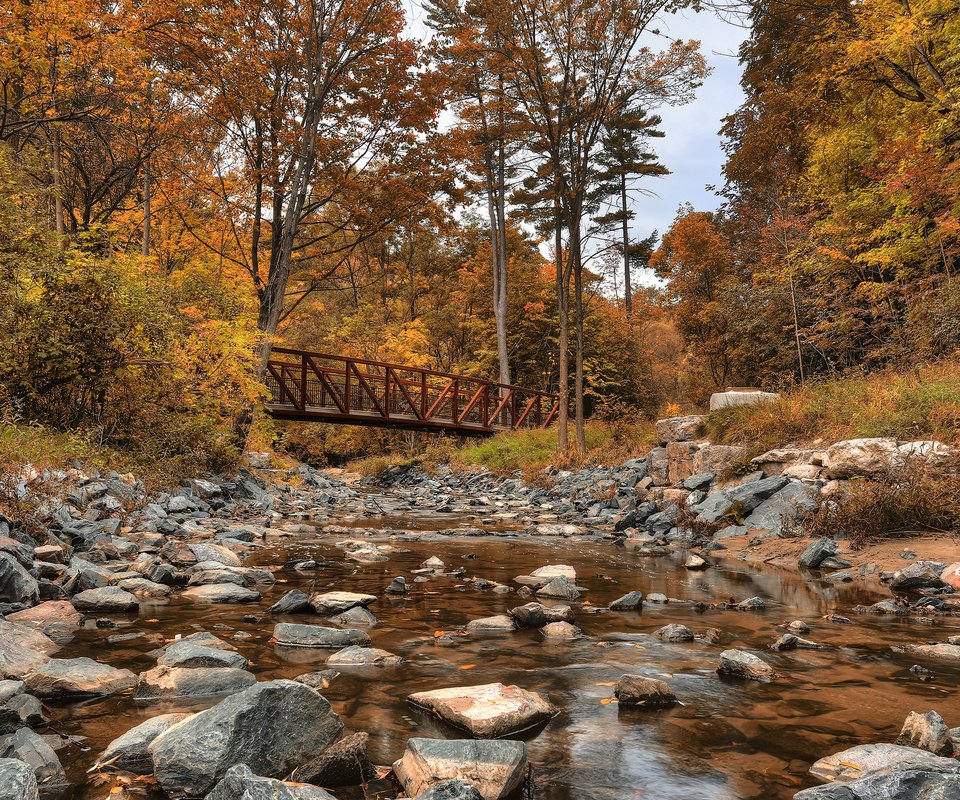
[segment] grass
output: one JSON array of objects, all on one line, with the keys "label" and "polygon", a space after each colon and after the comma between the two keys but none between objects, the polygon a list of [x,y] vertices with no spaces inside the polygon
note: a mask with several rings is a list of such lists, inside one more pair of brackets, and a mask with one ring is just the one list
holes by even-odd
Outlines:
[{"label": "grass", "polygon": [[78,462],[102,468],[120,461],[120,456],[112,450],[95,445],[88,436],[81,432],[57,432],[38,425],[20,425],[9,422],[0,422],[0,472],[13,472],[29,462],[39,469],[50,468],[64,468]]},{"label": "grass", "polygon": [[757,453],[786,445],[809,445],[863,437],[894,437],[901,440],[936,439],[951,444],[960,444],[960,362],[953,360],[919,368],[907,373],[889,371],[866,376],[858,375],[812,382],[802,389],[783,395],[778,401],[762,405],[725,409],[710,413],[705,424],[705,436],[715,443],[745,444]]}]

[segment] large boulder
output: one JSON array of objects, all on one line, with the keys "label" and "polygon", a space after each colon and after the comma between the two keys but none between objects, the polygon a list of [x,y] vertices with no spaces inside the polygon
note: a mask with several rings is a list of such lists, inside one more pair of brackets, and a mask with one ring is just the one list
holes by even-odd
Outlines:
[{"label": "large boulder", "polygon": [[21,603],[25,605],[34,605],[39,599],[39,585],[35,578],[22,566],[14,556],[6,552],[0,552],[0,600],[13,603]]},{"label": "large boulder", "polygon": [[765,500],[779,491],[788,483],[788,478],[781,476],[775,476],[745,483],[735,487],[711,493],[693,509],[701,520],[708,522],[715,522],[729,516],[745,519]]},{"label": "large boulder", "polygon": [[173,726],[156,738],[149,747],[153,759],[156,778],[164,791],[174,798],[205,796],[224,777],[231,766],[246,763],[257,776],[283,777],[335,740],[342,730],[342,723],[321,694],[303,684],[287,680],[278,680],[256,684]]},{"label": "large boulder", "polygon": [[913,747],[944,756],[952,756],[954,752],[954,745],[950,735],[950,731],[943,718],[938,712],[932,711],[922,714],[911,711],[906,718],[896,744]]},{"label": "large boulder", "polygon": [[896,571],[890,583],[890,590],[908,592],[928,588],[938,588],[942,586],[941,574],[945,568],[944,563],[929,561],[918,561]]},{"label": "large boulder", "polygon": [[417,800],[483,800],[483,796],[473,784],[459,779],[452,779],[436,784],[426,791],[417,796]]},{"label": "large boulder", "polygon": [[527,762],[526,746],[523,742],[510,740],[483,741],[469,740],[445,740],[414,738],[409,740],[403,755],[394,765],[394,770],[409,797],[418,797],[444,781],[461,780],[474,785],[484,800],[506,800],[523,784]]},{"label": "large boulder", "polygon": [[710,411],[736,407],[762,404],[776,401],[781,396],[777,393],[769,392],[751,388],[728,389],[728,390],[711,394],[709,405]]},{"label": "large boulder", "polygon": [[755,654],[735,649],[730,649],[721,653],[719,665],[717,669],[718,674],[765,682],[769,682],[778,677],[772,667]]},{"label": "large boulder", "polygon": [[242,691],[256,683],[256,677],[244,669],[228,667],[216,667],[198,668],[159,666],[139,675],[134,695],[136,700],[152,700],[185,697],[210,697]]},{"label": "large boulder", "polygon": [[38,800],[39,796],[36,778],[32,767],[19,759],[6,758],[0,758],[0,796],[5,800]]},{"label": "large boulder", "polygon": [[51,639],[33,627],[0,619],[0,674],[5,678],[22,678],[34,669],[50,661],[50,655],[58,650],[59,646]]},{"label": "large boulder", "polygon": [[56,636],[58,641],[69,640],[73,632],[82,624],[84,617],[69,601],[63,600],[58,601],[50,600],[18,612],[6,615],[7,621],[31,627],[43,632],[46,636]]},{"label": "large boulder", "polygon": [[831,478],[874,477],[885,474],[899,463],[898,445],[896,439],[885,437],[875,437],[841,441],[829,446],[823,458],[823,466]]},{"label": "large boulder", "polygon": [[497,738],[529,729],[550,719],[556,712],[555,707],[537,693],[527,691],[515,686],[506,686],[500,683],[452,688],[416,693],[408,697],[409,701],[415,705],[428,709],[444,720],[460,728],[465,729],[478,738]]},{"label": "large boulder", "polygon": [[46,793],[62,791],[69,785],[65,772],[57,755],[45,739],[27,727],[22,727],[12,735],[3,738],[0,756],[4,759],[16,759],[29,765],[33,770],[38,787]]},{"label": "large boulder", "polygon": [[179,712],[160,715],[149,719],[129,730],[109,743],[96,762],[95,769],[102,770],[120,770],[142,775],[153,773],[153,761],[148,747],[157,737],[175,724],[189,717],[190,713]]},{"label": "large boulder", "polygon": [[31,693],[44,698],[51,698],[73,696],[102,696],[133,688],[138,680],[131,671],[112,667],[85,657],[70,659],[51,659],[39,666],[23,677],[25,685]]},{"label": "large boulder", "polygon": [[655,428],[658,444],[664,446],[673,442],[686,442],[696,439],[701,425],[707,418],[703,415],[687,415],[656,420]]},{"label": "large boulder", "polygon": [[749,452],[745,446],[733,445],[727,445],[705,444],[694,453],[692,466],[695,475],[715,475],[724,473],[743,461]]},{"label": "large boulder", "polygon": [[799,558],[798,565],[803,568],[812,569],[819,568],[822,562],[826,559],[839,554],[839,546],[834,540],[828,537],[821,537],[810,544],[804,551]]},{"label": "large boulder", "polygon": [[615,696],[621,706],[638,706],[646,708],[660,708],[674,705],[679,702],[675,694],[665,682],[655,679],[634,675],[622,675],[615,689]]},{"label": "large boulder", "polygon": [[363,631],[356,629],[343,629],[292,623],[279,623],[274,626],[273,637],[277,644],[282,646],[316,648],[332,648],[341,649],[351,645],[368,645],[371,641],[369,635]]},{"label": "large boulder", "polygon": [[139,609],[139,601],[135,595],[117,586],[89,589],[79,593],[72,598],[73,605],[80,611],[102,613],[109,613],[133,611]]},{"label": "large boulder", "polygon": [[229,667],[240,669],[246,669],[248,665],[247,659],[235,651],[212,646],[206,646],[189,640],[179,640],[165,647],[162,654],[158,660],[158,666],[190,668]]},{"label": "large boulder", "polygon": [[680,483],[700,471],[694,465],[695,456],[702,447],[701,443],[686,441],[672,442],[666,445],[666,450],[668,466],[668,479],[671,484]]},{"label": "large boulder", "polygon": [[670,484],[669,475],[669,465],[667,455],[666,447],[657,447],[650,451],[647,457],[648,467],[648,475],[653,486],[666,486]]},{"label": "large boulder", "polygon": [[366,607],[377,601],[376,596],[342,591],[332,591],[334,592],[319,593],[312,595],[309,600],[309,605],[316,613],[327,616],[331,616],[345,612],[356,607]]},{"label": "large boulder", "polygon": [[241,567],[242,563],[238,556],[226,547],[207,542],[190,544],[189,548],[196,558],[197,562],[203,562],[210,561],[219,563],[225,566],[234,567]]},{"label": "large boulder", "polygon": [[874,774],[846,783],[840,783],[806,789],[794,795],[794,800],[957,800],[960,796],[960,776],[920,770],[909,770],[903,772]]},{"label": "large boulder", "polygon": [[337,800],[333,796],[319,787],[290,783],[271,778],[267,778],[255,775],[246,764],[239,764],[230,768],[221,780],[206,797],[205,800]]},{"label": "large boulder", "polygon": [[570,622],[573,618],[573,613],[569,606],[545,606],[536,602],[533,602],[510,609],[509,614],[520,628],[539,628],[554,622]]},{"label": "large boulder", "polygon": [[196,603],[209,603],[213,604],[226,603],[249,603],[257,601],[260,597],[260,593],[245,587],[231,583],[218,583],[191,587],[182,593],[182,597]]},{"label": "large boulder", "polygon": [[297,588],[289,591],[268,609],[268,613],[275,614],[288,614],[302,612],[310,609],[309,603],[310,597],[305,593]]},{"label": "large boulder", "polygon": [[369,737],[368,733],[358,732],[345,737],[331,744],[317,756],[295,770],[292,777],[296,781],[329,787],[354,786],[367,782],[374,776],[375,770],[367,758],[366,753]]},{"label": "large boulder", "polygon": [[858,745],[820,759],[813,764],[809,771],[811,776],[825,782],[843,782],[857,779],[867,774],[882,772],[887,773],[914,770],[952,774],[960,773],[960,761],[935,755],[925,750],[895,744],[877,743],[873,744]]}]

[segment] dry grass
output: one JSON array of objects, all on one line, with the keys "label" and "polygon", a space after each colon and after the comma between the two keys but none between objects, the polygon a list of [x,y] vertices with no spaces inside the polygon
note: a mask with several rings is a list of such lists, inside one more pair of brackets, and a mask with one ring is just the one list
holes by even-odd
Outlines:
[{"label": "dry grass", "polygon": [[852,480],[845,483],[838,493],[798,523],[800,532],[810,536],[848,536],[855,548],[884,539],[909,537],[922,533],[951,533],[960,530],[960,465],[927,466],[913,462],[877,480]]},{"label": "dry grass", "polygon": [[802,389],[782,396],[777,402],[755,406],[727,409],[710,413],[705,425],[706,437],[717,443],[744,444],[759,452],[789,444],[810,444],[818,441],[831,442],[858,437],[889,436],[904,440],[931,438],[960,445],[960,361],[948,360],[907,373],[887,372],[866,376],[856,375],[810,383]]}]

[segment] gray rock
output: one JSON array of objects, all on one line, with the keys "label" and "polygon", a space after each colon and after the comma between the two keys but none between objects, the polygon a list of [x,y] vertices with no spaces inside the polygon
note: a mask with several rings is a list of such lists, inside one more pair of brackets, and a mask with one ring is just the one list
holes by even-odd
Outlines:
[{"label": "gray rock", "polygon": [[896,744],[913,747],[924,750],[943,756],[952,756],[954,752],[954,746],[950,736],[950,732],[942,716],[934,710],[921,714],[911,711],[907,716]]},{"label": "gray rock", "polygon": [[319,787],[288,783],[276,779],[261,777],[254,774],[246,764],[238,764],[231,767],[204,800],[337,800],[333,796]]},{"label": "gray rock", "polygon": [[839,546],[834,540],[828,537],[823,537],[811,543],[804,551],[798,561],[798,565],[803,568],[814,569],[819,568],[822,562],[829,557],[835,556],[839,551]]},{"label": "gray rock", "polygon": [[843,782],[857,779],[867,774],[882,772],[901,772],[909,770],[918,770],[948,774],[960,774],[960,762],[953,759],[937,756],[927,751],[895,744],[878,743],[874,744],[858,745],[820,759],[813,764],[809,771],[811,776],[825,782]]},{"label": "gray rock", "polygon": [[378,624],[378,618],[368,609],[362,606],[356,606],[346,611],[329,617],[330,621],[345,627],[358,626],[372,627]]},{"label": "gray rock", "polygon": [[367,607],[378,599],[372,595],[338,591],[314,594],[310,598],[309,603],[316,613],[327,616],[331,616],[342,613],[358,606]]},{"label": "gray rock", "polygon": [[484,800],[505,800],[516,792],[524,781],[527,763],[526,745],[521,741],[507,740],[480,741],[474,740],[446,740],[413,738],[408,741],[403,757],[394,763],[394,770],[408,796],[418,798],[433,787],[451,780],[464,781],[474,785]]},{"label": "gray rock", "polygon": [[95,768],[99,770],[117,770],[126,771],[141,775],[153,773],[153,761],[148,748],[154,739],[173,725],[189,717],[191,713],[171,713],[156,716],[132,728],[109,744],[98,759]]},{"label": "gray rock", "polygon": [[890,774],[869,775],[847,783],[840,783],[806,789],[794,795],[795,800],[960,800],[960,776],[917,770],[909,770]]},{"label": "gray rock", "polygon": [[662,446],[671,443],[692,441],[697,437],[700,427],[707,418],[703,415],[687,415],[657,420],[655,426],[658,443]]},{"label": "gray rock", "polygon": [[669,624],[660,628],[653,633],[654,636],[662,641],[673,642],[688,642],[693,641],[694,637],[693,633],[688,627],[681,624]]},{"label": "gray rock", "polygon": [[742,611],[759,611],[765,609],[765,603],[762,598],[754,596],[755,597],[747,598],[736,605],[736,609]]},{"label": "gray rock", "polygon": [[712,493],[693,509],[701,520],[708,522],[716,522],[728,516],[744,519],[765,500],[784,487],[788,482],[788,477],[776,476],[753,481],[728,489]]},{"label": "gray rock", "polygon": [[0,552],[0,600],[13,603],[22,603],[26,605],[33,605],[39,601],[39,585],[35,578],[21,565],[15,557],[6,552]]},{"label": "gray rock", "polygon": [[33,770],[39,790],[54,792],[68,787],[68,780],[59,759],[54,751],[44,739],[27,727],[22,727],[16,733],[3,738],[1,757],[5,759],[16,759],[29,765]]},{"label": "gray rock", "polygon": [[78,610],[88,612],[109,613],[133,611],[139,608],[139,601],[135,595],[117,586],[89,589],[76,595],[72,599],[72,603]]},{"label": "gray rock", "polygon": [[775,642],[771,646],[772,650],[781,652],[799,649],[822,649],[822,646],[812,641],[797,636],[791,633],[785,633]]},{"label": "gray rock", "polygon": [[496,616],[476,619],[469,622],[465,629],[474,633],[497,633],[510,632],[516,630],[516,625],[513,617],[506,615],[498,615]]},{"label": "gray rock", "polygon": [[396,666],[403,662],[402,658],[382,649],[354,646],[344,648],[328,657],[327,664],[331,666]]},{"label": "gray rock", "polygon": [[484,800],[478,789],[472,784],[460,779],[452,779],[437,784],[426,791],[417,796],[417,800]]},{"label": "gray rock", "polygon": [[940,562],[926,561],[917,561],[896,572],[890,583],[890,588],[895,591],[911,591],[926,588],[938,588],[944,585],[940,577],[946,565]]},{"label": "gray rock", "polygon": [[756,655],[742,650],[730,649],[721,653],[719,666],[716,670],[719,674],[765,682],[769,682],[778,676],[769,665]]},{"label": "gray rock", "polygon": [[325,699],[313,689],[294,681],[278,680],[257,684],[173,726],[156,738],[149,747],[153,758],[156,777],[162,789],[175,798],[204,796],[224,777],[231,766],[246,763],[255,774],[270,777],[287,775],[337,738],[342,730],[342,724]]},{"label": "gray rock", "polygon": [[221,583],[208,585],[194,586],[184,591],[181,596],[196,603],[249,603],[257,601],[260,597],[260,593],[242,586],[230,583]]},{"label": "gray rock", "polygon": [[655,679],[634,675],[622,675],[615,689],[615,696],[621,705],[636,706],[655,708],[672,706],[678,703],[678,699],[670,688],[665,682]]},{"label": "gray rock", "polygon": [[579,599],[580,594],[576,587],[564,575],[559,575],[550,580],[546,585],[536,591],[536,594],[541,597],[562,599],[570,601]]},{"label": "gray rock", "polygon": [[294,589],[289,591],[279,600],[268,609],[268,613],[275,614],[287,614],[303,612],[309,609],[309,595],[298,589]]},{"label": "gray rock", "polygon": [[632,591],[611,602],[608,607],[614,611],[633,611],[642,608],[643,596],[642,592],[638,591]]},{"label": "gray rock", "polygon": [[44,698],[82,695],[103,696],[135,687],[137,680],[136,676],[129,670],[116,668],[95,661],[86,657],[69,659],[51,659],[23,677],[25,685],[31,693]]},{"label": "gray rock", "polygon": [[23,678],[27,673],[49,661],[51,653],[55,652],[60,648],[54,641],[39,631],[27,625],[0,620],[0,672],[4,678]]},{"label": "gray rock", "polygon": [[370,780],[375,775],[375,770],[367,758],[366,753],[369,737],[368,733],[358,732],[345,737],[328,746],[320,755],[295,770],[292,776],[292,780],[334,788],[345,786],[356,786]]},{"label": "gray rock", "polygon": [[709,472],[705,473],[700,473],[690,476],[681,483],[682,487],[691,491],[705,490],[711,484],[715,477],[714,473]]},{"label": "gray rock", "polygon": [[573,613],[569,606],[562,606],[548,607],[536,602],[532,602],[525,605],[510,609],[509,614],[516,622],[517,626],[524,628],[540,628],[547,624],[555,622],[570,622],[573,618]]},{"label": "gray rock", "polygon": [[158,661],[158,666],[190,668],[217,667],[230,667],[240,669],[246,669],[248,665],[247,659],[237,652],[214,647],[204,646],[193,641],[181,640],[174,642],[166,647]]},{"label": "gray rock", "polygon": [[0,762],[0,797],[4,800],[38,800],[39,796],[36,778],[31,766],[17,759],[3,758]]},{"label": "gray rock", "polygon": [[169,586],[155,582],[143,577],[121,579],[118,583],[118,587],[133,594],[138,598],[143,599],[154,599],[167,597],[171,594],[172,590]]},{"label": "gray rock", "polygon": [[579,638],[582,634],[581,630],[577,627],[565,621],[551,622],[541,628],[541,632],[544,637],[551,639],[574,639]]},{"label": "gray rock", "polygon": [[296,647],[321,648],[335,648],[339,649],[352,645],[367,645],[371,642],[368,634],[363,631],[355,629],[343,629],[301,624],[287,623],[278,623],[274,628],[273,637],[278,645]]},{"label": "gray rock", "polygon": [[407,593],[408,589],[405,578],[401,576],[396,576],[384,590],[387,595],[403,595]]},{"label": "gray rock", "polygon": [[498,738],[529,729],[550,719],[557,711],[555,707],[537,693],[527,691],[515,686],[505,686],[499,682],[485,685],[450,688],[416,693],[407,698],[412,704],[428,709],[449,723],[468,731],[477,738]]},{"label": "gray rock", "polygon": [[182,697],[212,697],[241,691],[256,683],[256,677],[246,670],[228,667],[213,667],[199,668],[160,666],[144,672],[139,675],[134,695],[135,700],[147,700],[168,699]]}]

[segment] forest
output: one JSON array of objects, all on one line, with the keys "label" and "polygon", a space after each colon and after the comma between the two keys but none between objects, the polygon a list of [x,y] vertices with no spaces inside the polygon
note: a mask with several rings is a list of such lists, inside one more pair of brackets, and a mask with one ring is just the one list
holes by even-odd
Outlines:
[{"label": "forest", "polygon": [[[840,376],[910,369],[954,358],[960,346],[960,16],[955,2],[686,3],[669,0],[431,0],[424,6],[427,31],[415,34],[398,0],[156,0],[150,3],[9,0],[0,11],[0,379],[5,429],[34,427],[163,463],[171,475],[224,469],[251,438],[304,451],[328,447],[356,453],[390,445],[381,437],[269,425],[259,413],[268,346],[278,344],[403,363],[556,391],[560,396],[559,450],[587,448],[586,420],[646,418],[702,407],[712,391],[732,384],[778,390]],[[657,109],[691,101],[710,70],[697,42],[672,40],[658,30],[659,20],[681,8],[721,16],[750,30],[740,54],[745,99],[720,129],[727,158],[716,211],[682,207],[668,231],[635,232],[632,197],[652,191],[669,168],[657,157],[657,142],[670,134]]]}]

